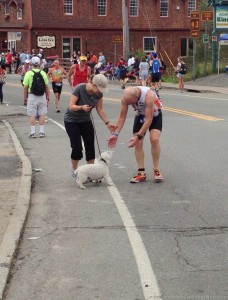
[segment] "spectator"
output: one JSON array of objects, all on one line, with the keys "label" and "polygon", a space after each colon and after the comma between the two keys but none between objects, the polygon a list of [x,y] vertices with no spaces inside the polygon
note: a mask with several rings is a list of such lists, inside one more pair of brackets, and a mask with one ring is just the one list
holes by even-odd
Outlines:
[{"label": "spectator", "polygon": [[7,65],[9,69],[9,74],[13,73],[12,72],[12,54],[10,50],[7,51],[6,59]]},{"label": "spectator", "polygon": [[142,86],[146,86],[149,70],[149,66],[148,62],[146,62],[145,56],[144,59],[143,57],[139,65],[139,76],[141,80],[142,84]]},{"label": "spectator", "polygon": [[126,77],[127,73],[127,63],[122,56],[121,58],[120,56],[118,63],[117,62],[118,74],[118,78],[122,89],[125,89],[125,84],[127,76]]},{"label": "spectator", "polygon": [[95,66],[98,62],[97,56],[92,52],[90,54],[90,61],[89,59],[88,65],[89,65],[91,69],[91,73],[95,72],[94,71],[94,68]]},{"label": "spectator", "polygon": [[134,73],[136,81],[136,85],[140,85],[139,74],[139,68],[140,62],[138,57],[135,57],[135,61],[133,65]]},{"label": "spectator", "polygon": [[178,80],[178,85],[179,89],[178,92],[183,92],[184,88],[184,74],[182,74],[181,69],[181,65],[184,64],[185,64],[182,58],[183,57],[178,57],[178,63],[176,69],[177,76]]},{"label": "spectator", "polygon": [[5,70],[0,64],[0,103],[3,104],[3,85],[5,84],[6,74]]}]

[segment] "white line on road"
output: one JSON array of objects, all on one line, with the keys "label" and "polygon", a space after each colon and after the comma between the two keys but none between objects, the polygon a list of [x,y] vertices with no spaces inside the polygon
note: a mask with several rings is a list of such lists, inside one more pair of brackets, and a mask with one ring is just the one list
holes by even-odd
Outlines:
[{"label": "white line on road", "polygon": [[[155,275],[152,268],[147,252],[141,237],[139,233],[128,209],[118,190],[115,185],[107,187],[109,192],[118,210],[126,230],[135,258],[138,268],[140,278],[143,292],[144,294],[145,300],[155,300],[162,299],[161,296]],[[47,118],[52,122],[58,126],[65,131],[65,127],[60,124],[52,119]]]}]

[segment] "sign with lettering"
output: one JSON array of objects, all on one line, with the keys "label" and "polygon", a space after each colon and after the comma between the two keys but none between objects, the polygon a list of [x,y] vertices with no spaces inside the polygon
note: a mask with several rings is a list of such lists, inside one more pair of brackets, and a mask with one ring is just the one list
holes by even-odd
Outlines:
[{"label": "sign with lettering", "polygon": [[228,6],[216,6],[216,28],[219,29],[227,29],[228,27]]},{"label": "sign with lettering", "polygon": [[200,12],[198,11],[192,11],[190,15],[191,18],[194,19],[199,19],[200,17]]},{"label": "sign with lettering", "polygon": [[202,11],[201,14],[201,20],[204,21],[213,21],[213,11]]},{"label": "sign with lettering", "polygon": [[191,29],[194,30],[199,30],[199,19],[191,19]]},{"label": "sign with lettering", "polygon": [[199,37],[199,30],[191,30],[191,36],[194,38]]},{"label": "sign with lettering", "polygon": [[37,39],[37,46],[40,48],[55,48],[56,45],[55,36],[38,36]]},{"label": "sign with lettering", "polygon": [[112,40],[114,43],[119,42],[123,42],[123,36],[121,35],[116,35],[118,36],[114,36],[113,35]]}]

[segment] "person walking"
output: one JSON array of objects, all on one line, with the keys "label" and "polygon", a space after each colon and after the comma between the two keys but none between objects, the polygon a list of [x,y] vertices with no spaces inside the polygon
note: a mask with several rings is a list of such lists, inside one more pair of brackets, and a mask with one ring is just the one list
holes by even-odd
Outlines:
[{"label": "person walking", "polygon": [[10,50],[8,50],[7,53],[6,57],[7,65],[9,70],[9,74],[13,73],[12,72],[12,54]]},{"label": "person walking", "polygon": [[59,104],[60,97],[61,95],[63,82],[63,78],[64,76],[67,77],[67,73],[65,69],[59,65],[59,60],[55,60],[53,63],[53,66],[49,71],[47,75],[49,80],[51,81],[52,85],[53,92],[55,97],[55,102],[56,112],[59,113],[60,113]]},{"label": "person walking", "polygon": [[140,85],[139,72],[139,68],[140,62],[138,57],[135,57],[135,60],[133,66],[134,72],[136,83],[136,85]]},{"label": "person walking", "polygon": [[80,56],[80,60],[79,64],[76,64],[72,65],[67,75],[67,78],[72,90],[73,90],[74,87],[81,83],[86,83],[88,82],[91,75],[91,69],[87,64],[87,57],[83,55],[84,56]]},{"label": "person walking", "polygon": [[146,62],[145,56],[144,59],[143,57],[139,65],[139,76],[141,80],[142,84],[142,86],[146,86],[149,70],[149,66],[148,62]]},{"label": "person walking", "polygon": [[3,104],[3,85],[7,82],[5,81],[6,79],[6,72],[4,68],[4,67],[1,66],[1,63],[0,65],[0,103]]},{"label": "person walking", "polygon": [[182,64],[184,64],[185,66],[185,64],[182,58],[180,57],[177,58],[178,61],[177,66],[175,70],[177,75],[176,75],[178,79],[178,88],[179,88],[178,92],[183,92],[184,88],[184,75],[182,69]]},{"label": "person walking", "polygon": [[127,75],[127,63],[124,59],[123,57],[120,57],[118,62],[117,64],[118,74],[118,78],[122,89],[125,89],[125,83]]},{"label": "person walking", "polygon": [[78,166],[79,161],[83,158],[83,151],[81,137],[84,143],[86,160],[88,164],[93,164],[95,159],[94,133],[94,129],[93,124],[91,118],[92,109],[95,108],[100,118],[108,128],[111,132],[115,127],[110,122],[103,108],[103,92],[107,89],[108,83],[108,79],[102,74],[93,75],[93,77],[90,82],[79,84],[75,87],[72,93],[68,107],[64,117],[64,120],[66,131],[69,137],[72,150],[71,154],[72,174],[73,175]]},{"label": "person walking", "polygon": [[155,92],[148,87],[142,86],[138,86],[136,87],[128,87],[124,92],[121,101],[121,106],[119,115],[116,124],[117,128],[108,140],[108,145],[110,148],[114,148],[117,142],[118,136],[121,131],[126,119],[128,110],[128,106],[133,106],[136,115],[135,116],[133,128],[133,136],[130,140],[128,146],[129,148],[135,147],[135,157],[137,162],[138,170],[137,174],[129,181],[132,183],[138,183],[146,180],[146,175],[144,163],[144,153],[143,144],[145,135],[148,129],[150,133],[151,152],[153,163],[153,173],[155,181],[162,181],[163,177],[160,171],[159,166],[160,154],[161,150],[160,143],[160,137],[162,129],[162,114],[161,109],[162,105]]},{"label": "person walking", "polygon": [[157,92],[159,88],[159,77],[160,77],[159,75],[161,64],[157,57],[157,53],[154,52],[152,55],[153,58],[151,62],[150,68],[151,76],[151,80],[152,88],[154,88]]},{"label": "person walking", "polygon": [[[18,72],[17,72],[21,77],[21,82],[22,86],[24,86],[23,84],[24,78],[26,73],[31,69],[30,60],[26,59],[24,63],[18,68]],[[28,94],[27,94],[26,98],[24,93],[24,95],[24,106],[27,106],[27,102]]]},{"label": "person walking", "polygon": [[47,112],[47,101],[49,101],[49,95],[50,93],[48,85],[48,78],[46,73],[39,68],[40,64],[40,58],[34,55],[31,60],[32,69],[28,71],[25,75],[23,83],[24,87],[24,100],[28,96],[27,109],[27,113],[30,118],[31,132],[30,130],[29,138],[36,138],[36,127],[35,129],[36,121],[36,116],[38,112],[39,118],[39,137],[41,138],[45,137],[44,128],[45,120],[45,116]]}]

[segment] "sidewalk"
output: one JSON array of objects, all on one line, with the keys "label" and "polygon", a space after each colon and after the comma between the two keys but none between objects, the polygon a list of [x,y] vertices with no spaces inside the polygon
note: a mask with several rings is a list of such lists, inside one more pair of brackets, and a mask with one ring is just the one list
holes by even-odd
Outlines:
[{"label": "sidewalk", "polygon": [[1,188],[0,199],[0,299],[2,299],[9,275],[13,260],[21,235],[28,210],[30,201],[31,181],[32,172],[31,168],[31,164],[29,160],[25,155],[20,143],[11,126],[2,116],[15,113],[15,108],[11,108],[5,105],[0,105],[0,112],[1,117],[0,128],[0,141],[1,139],[0,148],[0,184]]},{"label": "sidewalk", "polygon": [[[30,198],[32,173],[31,164],[22,147],[15,133],[9,123],[6,121],[8,116],[21,113],[21,110],[14,107],[4,105],[0,105],[0,142],[0,184],[1,188],[0,201],[0,300],[2,299],[9,275],[12,263],[23,228],[27,213],[29,208]],[[211,92],[228,94],[228,74],[221,74],[219,75],[212,75],[198,80],[185,83],[185,90],[196,92]],[[162,83],[162,89],[178,89],[178,85],[174,84]],[[110,86],[112,85],[119,86],[119,81],[110,82]]]}]

